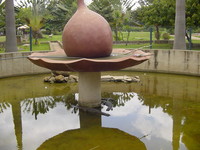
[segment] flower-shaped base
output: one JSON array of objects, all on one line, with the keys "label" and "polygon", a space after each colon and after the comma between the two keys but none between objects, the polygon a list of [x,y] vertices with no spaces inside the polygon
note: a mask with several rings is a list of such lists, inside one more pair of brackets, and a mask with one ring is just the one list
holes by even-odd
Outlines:
[{"label": "flower-shaped base", "polygon": [[87,58],[71,57],[67,57],[63,49],[52,52],[44,53],[35,53],[31,54],[28,58],[35,64],[42,67],[52,70],[64,71],[83,72],[92,72],[111,71],[118,70],[137,65],[149,59],[151,54],[150,53],[146,53],[140,50],[133,50],[117,49],[113,49],[112,55],[108,57],[94,58]]}]

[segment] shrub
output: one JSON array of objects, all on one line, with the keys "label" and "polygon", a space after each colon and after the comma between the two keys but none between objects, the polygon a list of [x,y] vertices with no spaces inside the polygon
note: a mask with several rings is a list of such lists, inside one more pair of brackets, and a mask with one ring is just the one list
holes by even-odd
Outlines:
[{"label": "shrub", "polygon": [[170,38],[170,37],[169,33],[163,33],[162,37],[163,37],[164,40],[169,40]]},{"label": "shrub", "polygon": [[198,28],[194,28],[193,31],[195,33],[200,33],[200,28],[196,27]]}]

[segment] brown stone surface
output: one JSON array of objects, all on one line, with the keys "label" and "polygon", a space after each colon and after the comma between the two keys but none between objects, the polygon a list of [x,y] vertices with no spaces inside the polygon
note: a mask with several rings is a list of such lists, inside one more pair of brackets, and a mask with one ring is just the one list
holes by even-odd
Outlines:
[{"label": "brown stone surface", "polygon": [[122,49],[113,49],[113,52],[111,56],[107,57],[90,59],[90,58],[69,57],[66,56],[65,52],[61,49],[54,52],[44,53],[34,53],[28,57],[33,63],[39,66],[52,70],[64,71],[85,72],[92,72],[107,71],[111,71],[118,70],[137,65],[149,59],[151,54],[150,53],[146,53],[140,50],[134,50],[134,51]]},{"label": "brown stone surface", "polygon": [[110,55],[112,51],[112,32],[110,27],[107,21],[100,15],[95,12],[88,9],[83,0],[78,0],[78,9],[66,25],[63,31],[63,35],[62,39],[63,43],[63,47],[66,54],[70,57],[81,57],[90,58],[105,57]]}]

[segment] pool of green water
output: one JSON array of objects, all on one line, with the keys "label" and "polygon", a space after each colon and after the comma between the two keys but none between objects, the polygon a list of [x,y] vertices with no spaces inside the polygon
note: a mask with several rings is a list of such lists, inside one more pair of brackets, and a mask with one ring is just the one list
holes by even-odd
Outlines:
[{"label": "pool of green water", "polygon": [[52,84],[43,82],[44,77],[49,75],[39,75],[16,77],[0,79],[0,150],[112,150],[170,150],[200,150],[200,78],[198,77],[162,74],[135,72],[103,72],[102,75],[117,75],[140,76],[141,82],[137,83],[123,83],[101,82],[102,98],[112,98],[113,110],[107,111],[107,107],[103,105],[101,111],[111,115],[107,116],[81,111],[76,107],[78,99],[78,89],[76,83],[72,83]]}]

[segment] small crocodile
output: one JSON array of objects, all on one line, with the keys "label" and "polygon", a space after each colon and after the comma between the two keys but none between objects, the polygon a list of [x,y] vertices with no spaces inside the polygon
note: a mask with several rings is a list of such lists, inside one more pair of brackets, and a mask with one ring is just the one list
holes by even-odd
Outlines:
[{"label": "small crocodile", "polygon": [[104,112],[100,112],[102,111],[95,108],[93,108],[81,106],[76,105],[78,106],[74,106],[74,108],[77,108],[82,110],[86,112],[97,114],[106,116],[110,116],[110,114]]},{"label": "small crocodile", "polygon": [[114,110],[113,109],[113,105],[111,101],[113,101],[113,99],[111,98],[102,98],[101,100],[103,105],[106,105],[107,107],[106,111]]}]

